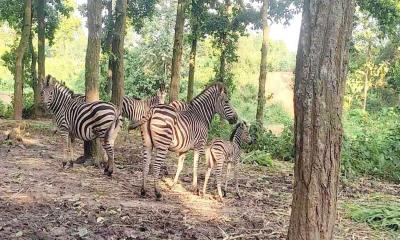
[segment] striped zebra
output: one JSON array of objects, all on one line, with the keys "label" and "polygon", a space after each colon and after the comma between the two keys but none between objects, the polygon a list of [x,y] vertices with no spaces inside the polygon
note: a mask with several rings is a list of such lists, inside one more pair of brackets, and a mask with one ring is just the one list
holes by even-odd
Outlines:
[{"label": "striped zebra", "polygon": [[190,150],[194,150],[193,175],[193,189],[197,192],[197,167],[199,155],[204,153],[204,147],[206,142],[211,121],[214,115],[218,113],[232,124],[236,122],[238,117],[235,111],[229,102],[226,89],[222,83],[215,83],[207,88],[190,102],[186,111],[177,111],[172,107],[168,105],[160,105],[151,109],[141,127],[143,146],[142,152],[144,160],[143,164],[143,181],[141,191],[143,197],[146,193],[146,184],[151,158],[151,152],[154,147],[156,150],[156,157],[153,165],[154,173],[154,188],[157,199],[162,198],[158,186],[160,167],[164,161],[169,150],[179,154],[177,171],[174,180],[174,185],[178,181],[179,175],[182,169],[186,153]]},{"label": "striped zebra", "polygon": [[189,103],[178,100],[175,100],[171,102],[170,101],[169,106],[173,107],[176,111],[186,111],[188,109]]},{"label": "striped zebra", "polygon": [[125,96],[123,99],[123,103],[122,112],[123,116],[128,118],[131,121],[132,125],[130,128],[131,130],[139,125],[139,121],[145,116],[150,109],[152,107],[156,106],[160,104],[164,104],[166,95],[166,91],[165,91],[164,87],[160,87],[160,88],[153,97],[143,100]]},{"label": "striped zebra", "polygon": [[[117,108],[111,103],[100,101],[89,103],[84,103],[84,96],[77,96],[69,89],[61,84],[54,78],[50,74],[46,78],[46,86],[42,89],[41,94],[42,101],[46,107],[54,116],[57,125],[66,143],[64,146],[64,158],[62,163],[64,168],[68,161],[70,168],[73,164],[73,145],[74,139],[78,138],[85,141],[90,141],[100,137],[104,150],[106,151],[108,160],[104,170],[105,174],[111,176],[113,171],[114,154],[113,145],[118,132],[121,126],[121,117]],[[68,160],[64,159],[68,151]]]},{"label": "striped zebra", "polygon": [[[205,179],[203,189],[203,195],[206,196],[206,190],[209,177],[213,167],[215,166],[216,168],[217,188],[220,201],[223,201],[223,195],[226,196],[228,180],[232,165],[234,165],[234,176],[236,187],[236,193],[240,199],[240,194],[238,184],[237,173],[237,169],[236,167],[240,160],[241,148],[244,143],[250,143],[251,139],[249,133],[249,128],[245,122],[239,122],[235,127],[232,133],[229,141],[218,139],[213,140],[209,147],[206,150],[206,162],[208,166],[207,171],[205,175]],[[224,162],[228,163],[227,164],[224,189],[224,193],[222,196],[221,185],[223,166]]]}]

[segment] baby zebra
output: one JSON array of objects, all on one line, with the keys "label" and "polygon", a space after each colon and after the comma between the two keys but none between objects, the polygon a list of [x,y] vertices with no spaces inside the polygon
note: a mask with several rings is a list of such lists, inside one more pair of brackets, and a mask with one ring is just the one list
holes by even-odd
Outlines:
[{"label": "baby zebra", "polygon": [[111,176],[113,171],[114,152],[113,148],[115,139],[121,126],[121,117],[119,112],[113,104],[107,102],[99,101],[88,103],[84,103],[84,97],[75,95],[72,91],[55,80],[51,75],[46,76],[46,85],[41,92],[42,101],[46,107],[54,116],[57,126],[66,142],[64,150],[63,168],[67,163],[64,152],[68,151],[68,163],[71,168],[73,164],[72,155],[73,147],[72,149],[73,140],[76,138],[86,141],[90,141],[100,137],[102,145],[107,154],[108,160],[104,170],[105,174]]},{"label": "baby zebra", "polygon": [[123,103],[122,112],[123,116],[126,117],[130,120],[132,124],[129,129],[133,129],[139,125],[139,121],[145,116],[150,109],[152,107],[156,106],[160,104],[164,104],[166,95],[165,87],[161,86],[154,96],[148,99],[143,100],[125,96],[123,99]]},{"label": "baby zebra", "polygon": [[235,127],[230,137],[230,141],[226,141],[218,139],[213,140],[210,146],[206,151],[206,162],[208,166],[208,169],[205,175],[205,180],[203,188],[203,195],[205,196],[206,192],[207,184],[212,168],[216,165],[217,188],[220,201],[223,201],[223,198],[221,190],[222,170],[225,160],[227,163],[227,169],[225,178],[224,195],[225,198],[226,194],[229,174],[231,169],[231,165],[234,164],[234,177],[236,185],[236,192],[239,198],[240,198],[237,175],[236,165],[240,162],[241,147],[243,143],[249,143],[251,140],[249,133],[248,127],[245,122],[239,122]]}]

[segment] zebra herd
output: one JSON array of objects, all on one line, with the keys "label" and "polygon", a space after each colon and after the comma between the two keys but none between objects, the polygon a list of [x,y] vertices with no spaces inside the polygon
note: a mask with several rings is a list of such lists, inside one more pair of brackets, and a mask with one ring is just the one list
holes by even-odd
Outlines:
[{"label": "zebra herd", "polygon": [[[104,173],[111,176],[113,172],[114,160],[114,142],[122,124],[122,116],[127,117],[132,123],[133,128],[140,126],[143,145],[142,149],[143,163],[141,195],[146,195],[147,183],[147,177],[154,149],[155,155],[153,164],[154,176],[154,191],[157,199],[161,198],[159,187],[159,178],[161,166],[165,161],[169,150],[178,154],[178,164],[172,187],[177,183],[182,169],[186,154],[190,150],[194,151],[192,188],[195,192],[199,193],[197,182],[197,170],[199,157],[205,154],[208,167],[202,193],[206,193],[207,182],[214,164],[217,170],[217,185],[219,200],[223,200],[221,188],[222,168],[224,161],[228,163],[224,194],[226,193],[228,175],[232,164],[236,165],[239,161],[241,144],[250,142],[247,123],[239,122],[234,129],[230,141],[215,139],[210,146],[206,148],[208,134],[213,116],[217,113],[231,124],[238,122],[238,115],[230,103],[225,86],[221,83],[215,83],[206,88],[190,102],[173,101],[169,104],[165,104],[166,93],[164,88],[160,88],[154,96],[146,100],[124,97],[121,111],[111,103],[103,101],[98,101],[90,103],[85,103],[85,96],[77,95],[50,75],[48,75],[41,93],[43,103],[53,116],[60,132],[65,141],[63,166],[73,167],[73,143],[75,138],[88,141],[100,138],[103,147],[107,155],[107,162],[104,169]],[[240,198],[235,169],[234,174],[236,181],[236,192]]]}]

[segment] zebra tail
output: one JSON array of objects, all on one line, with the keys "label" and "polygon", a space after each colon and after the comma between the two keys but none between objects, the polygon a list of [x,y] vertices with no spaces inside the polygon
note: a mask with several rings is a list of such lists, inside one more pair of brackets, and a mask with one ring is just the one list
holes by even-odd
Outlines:
[{"label": "zebra tail", "polygon": [[110,139],[108,138],[113,137],[115,139],[117,134],[113,134],[117,132],[118,132],[120,128],[122,125],[122,115],[121,111],[117,108],[115,112],[115,117],[106,134],[105,139]]},{"label": "zebra tail", "polygon": [[136,122],[131,125],[130,125],[128,130],[132,130],[137,128],[142,125],[150,119],[152,115],[152,110],[149,110],[146,115],[142,117],[142,119]]}]

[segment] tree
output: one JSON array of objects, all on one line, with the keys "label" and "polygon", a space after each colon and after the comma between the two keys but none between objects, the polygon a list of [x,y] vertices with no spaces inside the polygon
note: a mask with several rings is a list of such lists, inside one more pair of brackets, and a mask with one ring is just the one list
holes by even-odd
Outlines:
[{"label": "tree", "polygon": [[14,76],[14,97],[13,101],[14,113],[13,118],[16,120],[22,120],[23,98],[23,61],[24,55],[29,43],[29,36],[31,31],[32,21],[31,8],[32,4],[32,0],[24,0],[24,6],[23,11],[24,9],[23,23],[21,33],[20,43],[19,44],[16,51],[15,73]]},{"label": "tree", "polygon": [[112,96],[111,101],[118,106],[119,109],[122,109],[122,105],[124,93],[124,40],[126,20],[127,0],[117,0],[116,4],[115,13],[115,20],[113,37],[112,44]]},{"label": "tree", "polygon": [[170,102],[178,99],[179,90],[180,76],[180,70],[182,57],[183,35],[185,17],[185,13],[187,6],[188,0],[178,0],[175,28],[174,42],[171,73],[170,90]]},{"label": "tree", "polygon": [[35,115],[36,117],[42,115],[42,112],[40,108],[40,94],[39,96],[40,89],[38,89],[38,86],[42,86],[45,78],[45,5],[46,0],[37,0],[37,6],[36,10],[37,14],[38,30],[38,54],[37,58],[38,66],[38,80],[36,85],[34,88]]},{"label": "tree", "polygon": [[263,0],[263,4],[261,9],[262,27],[263,36],[261,52],[260,72],[259,79],[258,102],[256,116],[256,122],[261,126],[263,126],[264,113],[265,101],[265,89],[267,74],[267,64],[268,42],[268,36],[269,32],[268,25],[268,8],[269,0]]},{"label": "tree", "polygon": [[208,0],[192,0],[191,4],[190,17],[191,35],[190,33],[191,48],[189,58],[189,69],[188,84],[187,97],[187,101],[189,101],[193,98],[194,86],[194,80],[196,60],[197,48],[198,41],[205,36],[205,31],[203,28],[204,23],[208,17],[207,8]]},{"label": "tree", "polygon": [[[102,0],[88,0],[87,9],[88,37],[88,41],[86,53],[85,68],[85,94],[87,102],[91,102],[99,100],[99,62],[100,58],[101,38],[101,30],[102,20],[101,16],[102,8]],[[92,157],[97,165],[96,158],[98,161],[98,155],[100,151],[99,141],[94,141],[90,142],[85,142],[84,149],[84,158]]]},{"label": "tree", "polygon": [[337,194],[339,179],[341,148],[343,131],[342,126],[342,108],[347,68],[354,7],[353,1],[343,0],[334,1],[306,0],[304,4],[295,75],[295,165],[294,170],[295,176],[291,216],[287,239],[332,239],[336,216]]}]

